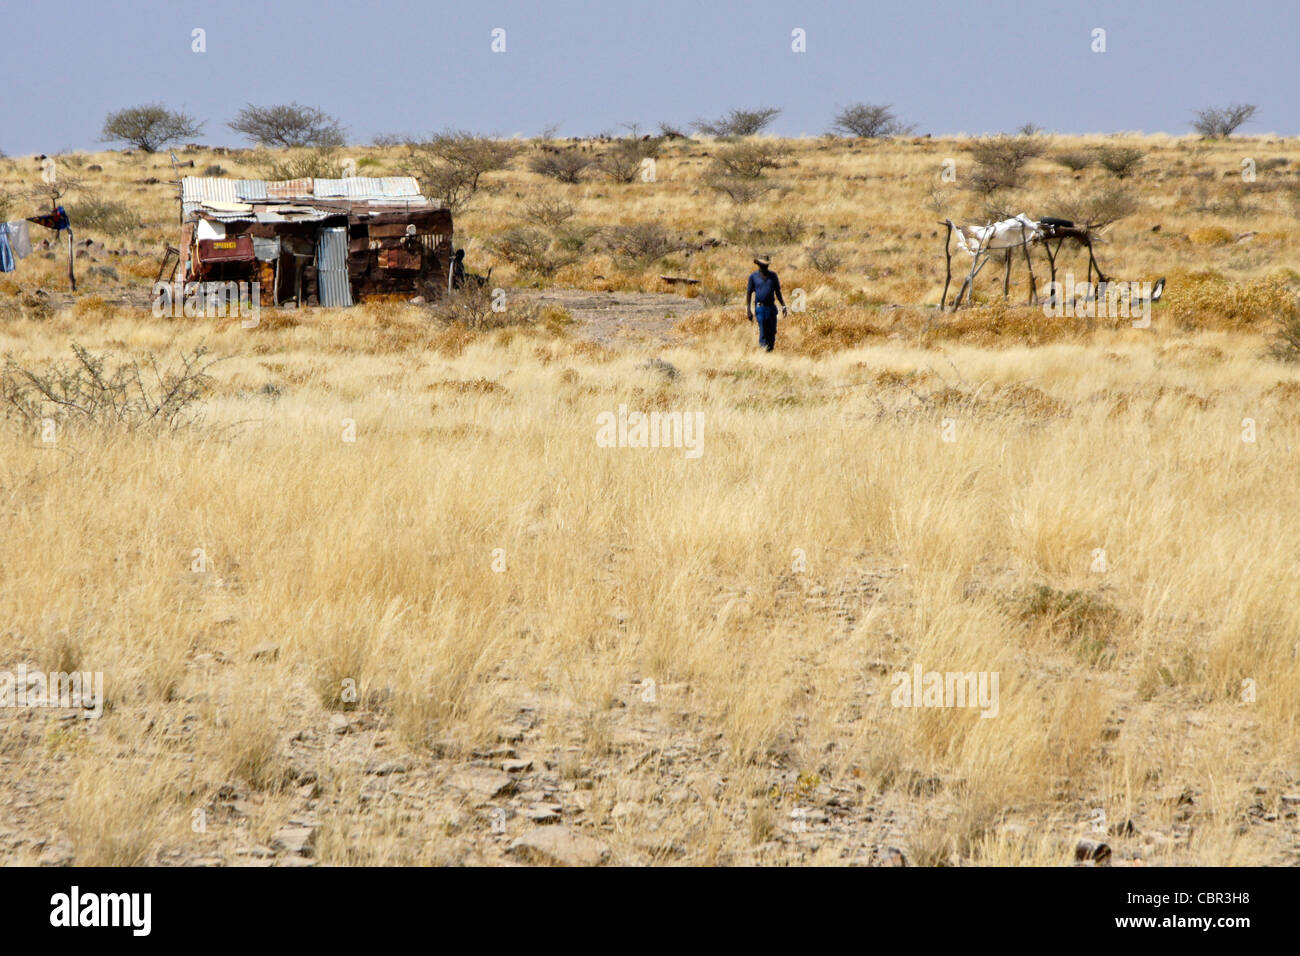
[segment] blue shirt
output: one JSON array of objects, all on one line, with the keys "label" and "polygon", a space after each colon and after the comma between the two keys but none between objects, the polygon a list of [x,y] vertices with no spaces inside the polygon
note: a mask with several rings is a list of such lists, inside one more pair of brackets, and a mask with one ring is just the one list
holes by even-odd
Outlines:
[{"label": "blue shirt", "polygon": [[774,305],[775,298],[781,294],[779,278],[775,272],[768,270],[765,275],[762,269],[754,272],[749,276],[747,286],[747,295],[752,292],[755,296],[756,304],[769,305]]}]

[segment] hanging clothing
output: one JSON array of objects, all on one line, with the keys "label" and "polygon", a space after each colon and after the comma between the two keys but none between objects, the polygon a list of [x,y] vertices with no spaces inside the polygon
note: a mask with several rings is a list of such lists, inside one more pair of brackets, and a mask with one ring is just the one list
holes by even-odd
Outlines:
[{"label": "hanging clothing", "polygon": [[9,239],[11,250],[16,259],[20,260],[31,254],[32,250],[27,220],[15,220],[7,223]]},{"label": "hanging clothing", "polygon": [[11,272],[15,271],[15,262],[10,248],[8,232],[10,230],[7,223],[0,226],[0,272]]},{"label": "hanging clothing", "polygon": [[51,213],[42,215],[27,217],[27,221],[53,229],[57,232],[70,228],[70,221],[63,206],[57,206]]}]

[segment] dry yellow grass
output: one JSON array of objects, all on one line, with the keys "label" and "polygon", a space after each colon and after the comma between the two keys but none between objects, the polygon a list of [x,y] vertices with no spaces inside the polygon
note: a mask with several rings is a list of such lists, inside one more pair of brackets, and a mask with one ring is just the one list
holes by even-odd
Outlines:
[{"label": "dry yellow grass", "polygon": [[[0,667],[103,671],[107,709],[100,720],[67,722],[45,709],[4,709],[7,859],[91,863],[246,862],[283,851],[285,826],[312,829],[316,860],[353,864],[500,862],[536,807],[557,805],[564,824],[600,838],[623,863],[869,863],[898,847],[915,863],[1064,865],[1102,810],[1117,862],[1228,864],[1295,863],[1300,661],[1300,526],[1295,521],[1300,373],[1260,357],[1268,313],[1293,299],[1298,222],[1281,208],[1238,221],[1192,210],[1194,199],[1158,177],[1236,168],[1240,149],[1295,159],[1296,142],[1217,145],[1148,136],[1146,218],[1117,228],[1105,261],[1122,274],[1185,273],[1147,331],[1106,323],[1041,333],[1042,314],[992,305],[949,320],[921,310],[943,284],[938,244],[901,223],[919,212],[929,169],[958,143],[795,144],[787,200],[843,246],[844,269],[809,281],[810,311],[783,324],[776,355],[758,355],[733,305],[700,312],[673,345],[602,349],[557,326],[472,333],[392,302],[336,313],[266,313],[256,330],[228,320],[157,320],[89,280],[81,303],[33,316],[13,307],[0,322],[0,351],[33,368],[67,356],[69,341],[130,356],[185,351],[202,341],[220,358],[201,426],[173,434],[61,425],[52,444],[27,425],[5,423],[0,468],[0,613],[6,648]],[[520,171],[498,174],[459,225],[475,242],[510,224],[511,208],[540,190],[567,194],[591,220],[660,221],[684,234],[716,235],[736,214],[693,185],[707,144],[671,150],[655,184],[557,186]],[[619,408],[702,414],[703,451],[598,447],[597,416]],[[998,711],[893,706],[894,676],[913,669],[999,674]],[[735,248],[709,248],[678,264],[721,287],[744,279],[748,256]],[[571,284],[653,290],[662,264],[632,273],[595,260],[568,275]],[[24,260],[3,301],[58,287],[58,260]],[[510,759],[514,793],[485,794],[462,775]],[[88,158],[119,182],[166,161],[104,154]],[[1222,223],[1230,231],[1261,230],[1248,244],[1206,245],[1180,237]],[[134,204],[160,238],[175,211],[154,190]],[[788,290],[800,284],[800,246],[786,246],[776,260]],[[1204,202],[1223,202],[1234,187],[1216,176]],[[644,363],[653,354],[673,364],[676,377]]]}]

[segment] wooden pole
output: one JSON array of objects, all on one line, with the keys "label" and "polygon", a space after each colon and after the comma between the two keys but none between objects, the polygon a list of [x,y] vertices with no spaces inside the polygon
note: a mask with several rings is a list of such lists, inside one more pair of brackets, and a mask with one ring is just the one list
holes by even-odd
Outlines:
[{"label": "wooden pole", "polygon": [[70,283],[71,291],[76,292],[76,280],[74,263],[73,232],[69,226],[68,233],[68,275]]},{"label": "wooden pole", "polygon": [[945,238],[945,250],[946,266],[945,283],[940,304],[941,312],[946,310],[947,293],[950,285],[951,277],[951,253],[950,246],[953,224],[949,218],[945,222],[947,231]]},{"label": "wooden pole", "polygon": [[1038,302],[1036,287],[1036,280],[1032,268],[1032,263],[1029,248],[1029,242],[1026,238],[1025,229],[1023,223],[1021,227],[1022,235],[1022,247],[1024,252],[1030,285],[1030,291],[1029,304],[1036,305]]}]

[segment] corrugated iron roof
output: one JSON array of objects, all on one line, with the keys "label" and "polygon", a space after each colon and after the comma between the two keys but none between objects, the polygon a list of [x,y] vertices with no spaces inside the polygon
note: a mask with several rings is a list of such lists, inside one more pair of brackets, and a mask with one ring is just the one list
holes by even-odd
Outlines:
[{"label": "corrugated iron roof", "polygon": [[[298,200],[322,200],[345,210],[349,204],[361,203],[397,209],[408,207],[426,207],[434,204],[420,194],[418,184],[414,177],[350,177],[342,179],[307,178],[285,181],[239,180],[216,177],[186,177],[182,179],[181,197],[184,215],[189,218],[197,214],[202,203],[211,201],[227,203],[250,202],[276,204]],[[240,213],[204,208],[202,213],[211,218],[227,221],[250,217],[247,212]],[[320,218],[317,214],[295,218]],[[259,220],[264,213],[260,211],[256,214]],[[283,221],[278,219],[262,221]]]},{"label": "corrugated iron roof", "polygon": [[285,181],[266,182],[266,199],[283,199],[313,196],[314,180],[310,178],[301,178]]},{"label": "corrugated iron roof", "polygon": [[233,212],[213,210],[205,207],[199,201],[187,202],[182,203],[183,218],[187,220],[197,218],[201,211],[204,217],[224,222],[252,219],[254,214],[246,212]]},{"label": "corrugated iron roof", "polygon": [[415,198],[422,198],[416,180],[412,177],[352,177],[341,179],[316,179],[314,195],[319,198],[337,197],[352,200],[373,200]]},{"label": "corrugated iron roof", "polygon": [[183,177],[182,182],[182,202],[196,202],[207,201],[235,202],[266,197],[266,182],[255,180],[239,180],[216,177]]}]

